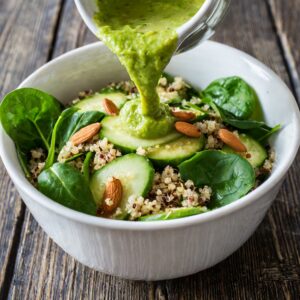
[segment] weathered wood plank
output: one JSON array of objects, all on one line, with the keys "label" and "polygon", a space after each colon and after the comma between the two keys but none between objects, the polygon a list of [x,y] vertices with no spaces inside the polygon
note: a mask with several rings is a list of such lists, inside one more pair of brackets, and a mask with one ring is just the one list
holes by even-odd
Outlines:
[{"label": "weathered wood plank", "polygon": [[[49,1],[39,0],[30,1],[10,0],[10,1],[0,1],[0,64],[1,68],[0,77],[0,97],[17,86],[23,79],[35,69],[43,64],[47,60],[50,46],[52,42],[54,30],[60,5],[60,0]],[[1,291],[0,298],[7,290],[14,264],[16,248],[18,244],[22,223],[24,216],[24,207],[20,199],[1,162],[0,167],[0,271],[0,287]]]},{"label": "weathered wood plank", "polygon": [[290,75],[296,95],[300,102],[300,50],[299,52],[300,44],[299,34],[300,26],[300,5],[299,0],[289,0],[285,1],[279,0],[267,0],[269,4],[275,27],[282,47],[286,62],[290,72]]},{"label": "weathered wood plank", "polygon": [[[300,226],[299,213],[300,207],[298,201],[300,193],[296,187],[300,184],[298,172],[300,165],[299,156],[267,217],[252,238],[238,251],[225,261],[211,269],[192,276],[171,281],[153,283],[133,282],[120,279],[99,273],[87,268],[76,262],[55,245],[43,232],[28,212],[26,213],[19,253],[17,258],[15,271],[9,296],[13,299],[39,298],[44,299],[179,299],[294,299],[300,292],[299,263],[300,259],[299,230]],[[215,39],[235,46],[257,57],[271,67],[289,84],[289,78],[277,42],[276,35],[273,29],[265,2],[258,0],[249,1],[245,0],[232,1],[232,9],[223,27],[219,29]],[[94,40],[82,24],[71,0],[65,3],[62,20],[59,28],[57,41],[53,50],[54,56],[80,45]]]}]

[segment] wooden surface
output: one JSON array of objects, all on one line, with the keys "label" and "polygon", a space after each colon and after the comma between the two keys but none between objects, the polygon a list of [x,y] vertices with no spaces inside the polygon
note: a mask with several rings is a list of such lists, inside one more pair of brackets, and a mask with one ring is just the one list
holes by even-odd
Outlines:
[{"label": "wooden surface", "polygon": [[[46,236],[21,201],[1,162],[0,169],[0,299],[171,299],[300,299],[300,155],[298,155],[276,200],[260,227],[245,245],[225,261],[210,269],[192,276],[171,281],[155,282],[136,282],[124,280],[100,273],[83,266],[66,254]],[[96,40],[88,31],[79,17],[72,0],[0,0],[0,96],[13,89],[34,70],[53,58],[67,51]],[[272,68],[290,87],[299,101],[300,97],[300,0],[232,0],[231,10],[226,20],[215,35],[214,39],[241,49],[256,57]]]}]

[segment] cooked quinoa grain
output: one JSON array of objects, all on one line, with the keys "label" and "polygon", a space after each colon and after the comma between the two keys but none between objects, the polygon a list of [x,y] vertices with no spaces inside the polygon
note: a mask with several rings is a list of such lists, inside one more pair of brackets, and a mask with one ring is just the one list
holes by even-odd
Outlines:
[{"label": "cooked quinoa grain", "polygon": [[196,188],[191,180],[184,182],[180,177],[180,175],[177,170],[170,166],[167,166],[161,173],[157,172],[155,174],[153,186],[148,198],[133,195],[130,197],[126,208],[130,219],[134,220],[144,215],[157,213],[167,208],[188,207],[205,206],[209,201],[211,197],[212,191],[210,187],[206,186],[200,189]]},{"label": "cooked quinoa grain", "polygon": [[29,162],[29,170],[32,176],[32,181],[35,183],[39,174],[41,173],[44,167],[46,158],[46,152],[44,149],[40,148],[38,148],[31,150],[30,153],[31,156]]},{"label": "cooked quinoa grain", "polygon": [[[76,146],[70,141],[63,147],[59,154],[58,159],[59,162],[64,162],[74,156],[80,153],[92,152],[95,153],[92,163],[92,169],[97,170],[118,157],[122,155],[120,151],[114,148],[114,145],[105,138],[103,139],[99,139],[98,135],[95,135],[92,140],[82,144]],[[73,165],[80,170],[82,168],[83,158],[80,157],[74,161],[77,162]]]}]

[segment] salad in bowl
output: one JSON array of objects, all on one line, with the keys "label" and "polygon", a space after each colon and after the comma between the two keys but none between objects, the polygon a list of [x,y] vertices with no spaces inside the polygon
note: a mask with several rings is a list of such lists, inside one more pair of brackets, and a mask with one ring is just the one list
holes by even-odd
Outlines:
[{"label": "salad in bowl", "polygon": [[[20,163],[28,180],[44,194],[55,201],[69,208],[92,215],[115,219],[141,221],[167,220],[199,214],[225,205],[237,200],[254,189],[270,175],[276,154],[268,144],[269,137],[279,130],[280,126],[270,127],[263,121],[261,106],[254,89],[241,78],[236,76],[217,79],[201,91],[179,77],[163,74],[156,89],[168,120],[166,125],[161,122],[158,127],[152,126],[150,136],[141,124],[137,128],[138,134],[125,128],[128,122],[139,122],[133,108],[138,105],[139,93],[134,83],[130,81],[113,82],[95,92],[88,90],[79,93],[78,98],[74,99],[64,106],[53,96],[43,91],[32,88],[22,88],[9,93],[4,99],[0,107],[0,115],[3,128],[15,143]],[[171,127],[163,137],[159,134],[171,123]]]}]

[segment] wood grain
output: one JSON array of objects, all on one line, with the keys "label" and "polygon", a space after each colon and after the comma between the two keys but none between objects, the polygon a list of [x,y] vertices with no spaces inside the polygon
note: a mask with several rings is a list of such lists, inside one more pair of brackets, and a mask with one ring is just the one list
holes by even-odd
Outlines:
[{"label": "wood grain", "polygon": [[[300,192],[298,188],[300,181],[298,174],[300,166],[300,157],[298,156],[274,204],[265,219],[251,239],[238,251],[225,261],[210,269],[192,276],[175,280],[151,283],[127,281],[100,273],[83,266],[66,254],[49,239],[37,224],[28,211],[26,211],[14,273],[9,292],[9,299],[173,299],[297,299],[300,294],[300,216]],[[216,40],[235,46],[255,56],[271,67],[290,86],[289,75],[278,39],[268,1],[257,0],[240,0],[232,2],[232,7],[229,15],[215,37]],[[56,56],[71,49],[95,40],[82,23],[77,13],[72,0],[67,0],[63,5],[55,42],[49,50],[51,55]],[[10,191],[9,186],[4,189]],[[4,188],[3,183],[0,189]]]},{"label": "wood grain", "polygon": [[[52,43],[60,5],[60,0],[47,1],[43,0],[26,1],[18,0],[0,1],[0,64],[1,68],[0,77],[0,98],[9,91],[13,89],[27,76],[35,69],[45,63],[48,59],[50,46]],[[19,240],[21,227],[23,222],[25,208],[21,202],[19,197],[1,162],[0,167],[0,247],[0,298],[5,294],[9,287],[10,279],[12,273]]]},{"label": "wood grain", "polygon": [[278,0],[268,0],[273,19],[274,25],[277,31],[278,36],[283,52],[286,63],[289,70],[291,79],[295,93],[300,102],[300,41],[299,37],[300,29],[300,4],[299,0],[290,0],[286,1]]}]

